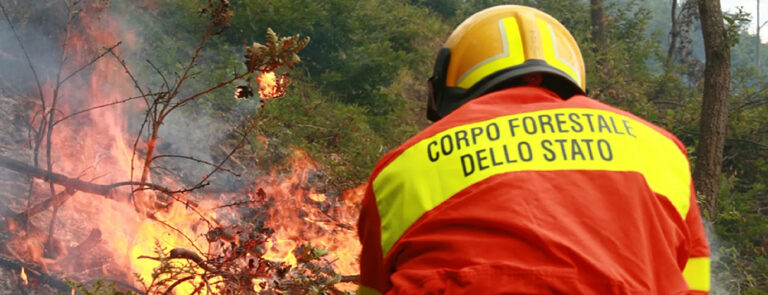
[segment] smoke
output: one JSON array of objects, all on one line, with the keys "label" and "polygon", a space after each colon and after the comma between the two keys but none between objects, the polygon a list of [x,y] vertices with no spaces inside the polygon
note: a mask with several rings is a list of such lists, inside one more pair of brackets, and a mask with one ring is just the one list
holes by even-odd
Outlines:
[{"label": "smoke", "polygon": [[[213,164],[220,164],[230,152],[234,149],[241,139],[240,135],[234,133],[235,123],[244,120],[247,115],[237,112],[225,114],[220,114],[220,118],[214,118],[210,112],[204,111],[181,110],[180,112],[172,113],[166,120],[161,133],[161,143],[158,149],[161,154],[187,156]],[[214,170],[213,166],[188,159],[184,160],[169,158],[160,158],[157,162],[173,165],[175,171],[183,172],[180,176],[187,186],[194,185]],[[214,177],[209,179],[211,183],[210,187],[232,191],[243,186],[243,177],[237,177],[233,173],[242,174],[247,163],[235,163],[229,161],[223,166],[227,171],[218,171]],[[244,101],[239,104],[241,110],[254,110],[259,107],[257,102],[251,101]]]},{"label": "smoke", "polygon": [[726,271],[718,266],[722,263],[722,252],[721,254],[722,245],[721,241],[715,232],[714,226],[711,222],[704,220],[704,226],[709,244],[710,248],[711,270],[711,289],[710,294],[714,295],[721,294],[730,294],[727,290],[728,286],[717,279],[723,276],[721,276],[717,271]]},{"label": "smoke", "polygon": [[[63,21],[62,17],[66,12],[56,11],[64,6],[51,3],[39,6],[23,1],[4,1],[6,14],[0,14],[0,89],[0,93],[28,93],[36,89],[36,81],[29,65],[30,61],[37,73],[39,80],[44,81],[52,79],[55,75],[60,55],[58,41],[62,26],[55,24],[59,21]],[[25,54],[25,50],[30,59],[28,63]]]}]

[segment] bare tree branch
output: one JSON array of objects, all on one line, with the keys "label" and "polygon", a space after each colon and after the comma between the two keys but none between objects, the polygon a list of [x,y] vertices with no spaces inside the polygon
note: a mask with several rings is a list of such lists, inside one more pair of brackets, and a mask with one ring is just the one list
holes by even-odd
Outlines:
[{"label": "bare tree branch", "polygon": [[152,93],[148,94],[139,96],[131,97],[109,103],[104,104],[95,106],[69,114],[54,122],[55,126],[63,121],[75,116],[94,110],[123,103],[133,100],[141,98],[145,98],[149,96],[155,95],[158,93]]},{"label": "bare tree branch", "polygon": [[32,63],[30,56],[23,43],[8,15],[6,11],[5,6],[0,1],[0,9],[2,12],[14,35],[14,36],[22,50],[28,65],[34,77],[36,84],[42,106],[44,112],[46,108],[43,91],[41,82],[35,68]]},{"label": "bare tree branch", "polygon": [[140,94],[145,97],[146,97],[145,93],[139,84],[139,83],[128,67],[124,59],[122,59],[113,51],[115,50],[110,50],[109,53],[120,63],[123,68],[125,72],[130,78],[134,84],[134,86],[139,93]]},{"label": "bare tree branch", "polygon": [[[167,258],[174,259],[185,259],[194,262],[204,270],[208,272],[220,275],[233,277],[236,275],[223,272],[209,265],[204,259],[196,253],[190,250],[182,248],[173,248],[169,253]],[[138,259],[148,259],[160,261],[161,257],[139,256]]]},{"label": "bare tree branch", "polygon": [[[174,89],[168,97],[175,97],[178,93],[181,86],[187,78],[190,70],[193,68],[199,57],[200,53],[204,47],[205,44],[210,36],[212,31],[215,26],[213,23],[207,29],[202,38],[200,43],[197,48],[194,54],[186,68],[183,74],[179,79]],[[165,109],[168,105],[166,104],[162,111],[164,113]]]},{"label": "bare tree branch", "polygon": [[170,95],[170,91],[171,93],[170,85],[165,76],[154,63],[153,63],[148,59],[146,59],[146,61],[156,72],[159,75],[163,81],[163,85],[160,87],[165,86],[166,90]]},{"label": "bare tree branch", "polygon": [[74,192],[70,190],[64,190],[56,195],[54,198],[50,198],[43,201],[28,209],[24,212],[20,213],[13,217],[15,219],[21,223],[26,223],[31,217],[48,209],[54,204],[60,204],[67,200],[72,196]]},{"label": "bare tree branch", "polygon": [[67,81],[71,78],[90,66],[111,52],[116,48],[122,44],[122,41],[119,41],[119,42],[112,46],[105,49],[102,53],[97,56],[93,58],[87,63],[83,64],[80,68],[77,69],[72,72],[59,82],[61,84],[65,83]]},{"label": "bare tree branch", "polygon": [[[215,167],[219,166],[218,165],[213,163],[195,158],[190,156],[176,155],[158,155],[153,157],[153,161],[159,158],[178,158],[191,160],[200,163]],[[240,177],[241,175],[229,169],[223,168],[218,169],[229,173],[237,177]]]},{"label": "bare tree branch", "polygon": [[168,110],[167,110],[166,114],[183,105],[190,101],[195,99],[201,96],[209,93],[224,86],[228,85],[236,81],[245,77],[252,73],[248,72],[242,73],[244,74],[237,75],[229,80],[220,83],[203,91],[185,98],[176,103]]},{"label": "bare tree branch", "polygon": [[[28,53],[9,16],[8,15],[4,5],[0,1],[0,8],[16,39],[25,57],[28,66],[32,73],[36,83],[42,110],[41,120],[39,129],[34,129],[34,124],[30,121],[30,131],[34,131],[34,143],[33,154],[35,168],[39,164],[38,160],[39,150],[44,135],[43,126],[46,126],[46,112],[47,112],[45,99],[40,79]],[[30,182],[26,207],[28,210],[31,205],[32,199],[32,185]],[[25,229],[28,229],[29,225],[26,221],[25,224]]]},{"label": "bare tree branch", "polygon": [[193,186],[193,189],[198,187],[203,184],[207,182],[210,177],[219,170],[220,170],[222,165],[226,163],[229,159],[244,143],[250,133],[254,130],[257,125],[253,121],[249,121],[250,125],[244,132],[243,136],[237,144],[223,160],[219,164],[215,166],[213,170],[204,177],[197,185]]},{"label": "bare tree branch", "polygon": [[[61,74],[67,59],[67,55],[70,31],[73,14],[74,0],[69,0],[67,7],[68,12],[65,27],[65,32],[64,41],[62,45],[62,51],[60,57],[60,61],[56,76],[56,82],[51,101],[51,105],[47,121],[46,140],[46,155],[47,173],[53,173],[52,152],[52,136],[54,125],[54,118],[57,103],[59,99],[59,92],[62,86]],[[58,206],[54,206],[50,223],[49,230],[48,247],[52,249],[53,247],[53,233],[58,210]],[[55,190],[53,182],[49,182],[50,196],[51,198],[55,198]]]}]

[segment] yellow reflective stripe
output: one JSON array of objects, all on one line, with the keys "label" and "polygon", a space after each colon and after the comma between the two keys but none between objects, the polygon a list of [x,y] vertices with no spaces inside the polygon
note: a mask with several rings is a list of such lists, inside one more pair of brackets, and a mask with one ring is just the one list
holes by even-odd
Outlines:
[{"label": "yellow reflective stripe", "polygon": [[683,275],[691,290],[702,291],[710,291],[710,257],[691,257],[688,261],[683,271]]},{"label": "yellow reflective stripe", "polygon": [[382,294],[377,290],[363,285],[359,285],[359,288],[356,294],[361,295],[377,295]]},{"label": "yellow reflective stripe", "polygon": [[499,20],[499,28],[503,45],[503,53],[485,60],[471,68],[458,79],[457,86],[462,88],[469,89],[476,83],[482,79],[499,70],[515,65],[522,64],[525,60],[522,41],[519,28],[516,20],[513,16]]},{"label": "yellow reflective stripe", "polygon": [[559,56],[555,40],[554,31],[548,23],[541,19],[537,19],[537,24],[539,28],[545,60],[548,64],[562,71],[574,79],[577,85],[582,85],[582,78],[577,72],[575,67]]},{"label": "yellow reflective stripe", "polygon": [[673,141],[644,124],[628,117],[601,110],[574,108],[539,111],[506,116],[447,129],[408,148],[377,175],[372,184],[381,220],[382,249],[385,256],[405,231],[422,215],[465,188],[496,174],[518,171],[598,170],[611,171],[634,171],[642,174],[651,190],[668,198],[684,219],[689,208],[690,182],[689,164],[685,155]]}]

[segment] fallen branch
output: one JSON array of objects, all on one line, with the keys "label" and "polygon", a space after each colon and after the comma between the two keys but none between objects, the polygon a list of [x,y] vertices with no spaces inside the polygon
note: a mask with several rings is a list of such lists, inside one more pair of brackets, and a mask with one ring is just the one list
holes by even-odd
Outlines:
[{"label": "fallen branch", "polygon": [[50,198],[43,201],[33,206],[27,210],[16,215],[12,217],[20,224],[26,224],[26,223],[30,217],[42,212],[46,210],[55,204],[57,205],[62,204],[68,200],[73,194],[68,189],[57,194],[55,198]]},{"label": "fallen branch", "polygon": [[[199,185],[191,189],[174,190],[152,183],[132,181],[119,182],[110,184],[97,184],[67,177],[67,176],[31,166],[21,162],[0,155],[0,166],[26,175],[30,177],[41,179],[47,182],[64,186],[67,194],[72,195],[75,191],[79,191],[109,197],[111,193],[115,188],[123,186],[139,186],[138,190],[148,189],[158,191],[164,193],[174,200],[183,204],[200,216],[210,225],[209,217],[200,210],[197,203],[177,194],[185,193],[200,187],[203,187],[208,184]],[[42,202],[34,207],[34,211],[30,210],[25,218],[28,219],[32,212],[39,212],[48,208],[54,203],[62,203],[69,197],[55,195],[54,197]],[[214,223],[217,224],[214,218]]]},{"label": "fallen branch", "polygon": [[109,196],[112,190],[120,186],[139,185],[168,194],[173,194],[173,190],[164,187],[156,184],[131,181],[121,182],[109,184],[97,184],[67,177],[67,176],[31,166],[21,162],[0,155],[0,166],[26,175],[30,177],[37,178],[52,183],[58,184],[64,186],[70,192],[78,191],[105,196]]}]

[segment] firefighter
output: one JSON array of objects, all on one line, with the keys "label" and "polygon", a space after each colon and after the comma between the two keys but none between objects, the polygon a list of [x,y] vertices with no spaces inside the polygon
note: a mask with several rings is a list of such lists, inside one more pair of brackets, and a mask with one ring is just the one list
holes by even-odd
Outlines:
[{"label": "firefighter", "polygon": [[709,249],[695,196],[685,147],[673,134],[638,117],[585,96],[585,70],[580,50],[568,30],[550,15],[529,7],[504,4],[478,12],[458,26],[438,53],[430,83],[427,118],[436,122],[383,157],[373,170],[362,206],[358,232],[362,244],[360,294],[707,294],[709,289]]}]

